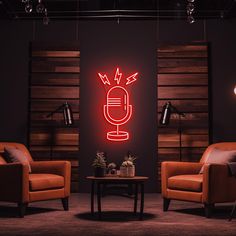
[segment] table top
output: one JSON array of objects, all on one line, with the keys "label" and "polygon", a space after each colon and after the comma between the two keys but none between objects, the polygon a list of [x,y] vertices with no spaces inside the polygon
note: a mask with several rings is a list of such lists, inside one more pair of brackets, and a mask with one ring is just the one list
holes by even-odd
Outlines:
[{"label": "table top", "polygon": [[128,177],[110,176],[99,177],[91,176],[87,176],[86,178],[90,180],[97,181],[103,181],[107,182],[111,181],[120,182],[124,181],[131,182],[136,182],[148,180],[148,177],[144,176],[140,176]]}]

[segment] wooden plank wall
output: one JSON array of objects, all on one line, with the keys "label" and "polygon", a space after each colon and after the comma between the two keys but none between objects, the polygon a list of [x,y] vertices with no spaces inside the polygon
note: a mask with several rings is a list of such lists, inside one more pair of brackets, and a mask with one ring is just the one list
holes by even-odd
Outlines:
[{"label": "wooden plank wall", "polygon": [[162,161],[179,161],[179,145],[178,122],[178,115],[172,114],[169,126],[161,126],[159,123],[161,111],[164,104],[169,101],[180,111],[185,113],[185,117],[182,120],[182,161],[199,161],[200,158],[203,152],[209,143],[209,122],[208,81],[208,45],[205,43],[197,43],[199,44],[179,45],[159,45],[157,53],[158,72],[157,76],[158,112],[158,160],[159,180],[160,182],[160,166]]},{"label": "wooden plank wall", "polygon": [[[53,44],[38,42],[33,42],[31,45],[30,56],[30,80],[29,129],[29,147],[34,160],[69,160],[72,165],[72,177],[71,188],[72,192],[78,192],[78,163],[79,141],[79,97],[80,59],[80,53],[78,43]],[[71,105],[74,117],[74,124],[70,127],[66,127],[64,124],[62,112],[57,112],[52,117],[46,118],[47,114],[54,110],[65,102],[67,102]],[[50,155],[51,143],[52,145],[52,159]]]}]

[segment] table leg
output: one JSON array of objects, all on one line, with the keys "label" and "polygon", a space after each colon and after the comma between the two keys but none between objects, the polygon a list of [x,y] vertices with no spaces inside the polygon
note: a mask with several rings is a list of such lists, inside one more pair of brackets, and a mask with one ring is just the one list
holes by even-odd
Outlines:
[{"label": "table leg", "polygon": [[97,198],[98,210],[98,214],[100,220],[101,218],[101,184],[99,183],[97,183]]},{"label": "table leg", "polygon": [[92,181],[91,186],[91,214],[94,215],[94,184],[95,186],[94,181]]},{"label": "table leg", "polygon": [[232,211],[230,215],[229,221],[231,221],[233,217],[236,210],[236,201],[235,201]]},{"label": "table leg", "polygon": [[141,187],[141,196],[140,211],[140,220],[144,219],[143,218],[144,203],[144,183],[140,183]]},{"label": "table leg", "polygon": [[138,194],[138,183],[135,183],[135,192],[134,205],[134,214],[138,213],[137,212],[137,208]]}]

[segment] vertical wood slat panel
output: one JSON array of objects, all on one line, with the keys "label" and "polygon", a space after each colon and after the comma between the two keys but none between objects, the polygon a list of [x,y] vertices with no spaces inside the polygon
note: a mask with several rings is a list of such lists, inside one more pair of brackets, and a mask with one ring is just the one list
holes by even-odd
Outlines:
[{"label": "vertical wood slat panel", "polygon": [[[29,111],[30,115],[29,130],[29,147],[33,157],[36,160],[50,160],[51,158],[54,160],[66,160],[70,161],[72,165],[71,188],[73,192],[78,191],[78,163],[79,141],[79,100],[80,96],[79,92],[80,76],[80,53],[78,43],[53,43],[33,42],[31,46],[31,56],[30,60],[31,64],[30,71],[30,102]],[[47,118],[47,114],[55,110],[66,101],[71,105],[75,121],[73,127],[65,127],[63,120],[63,114],[60,112],[55,113],[51,119],[51,117]],[[53,156],[49,156],[51,152]]]},{"label": "vertical wood slat panel", "polygon": [[158,71],[157,78],[157,92],[158,98],[157,102],[158,135],[157,139],[158,159],[158,179],[160,184],[160,167],[162,161],[179,161],[179,145],[178,122],[178,115],[172,114],[169,126],[162,126],[159,124],[160,114],[165,103],[169,101],[180,111],[186,113],[182,123],[182,161],[199,161],[202,154],[209,143],[209,125],[208,84],[208,45],[204,43],[198,43],[200,44],[176,45],[159,45],[157,52]]}]

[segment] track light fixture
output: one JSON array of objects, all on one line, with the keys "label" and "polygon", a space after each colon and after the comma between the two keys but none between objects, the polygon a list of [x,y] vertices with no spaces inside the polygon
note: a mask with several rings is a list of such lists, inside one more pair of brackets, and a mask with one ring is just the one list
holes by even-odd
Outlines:
[{"label": "track light fixture", "polygon": [[188,23],[189,23],[191,24],[195,22],[195,19],[193,15],[195,10],[195,4],[194,6],[195,0],[187,0],[186,8],[187,18]]},{"label": "track light fixture", "polygon": [[33,7],[32,2],[28,0],[29,1],[21,0],[25,2],[25,12],[27,13],[31,13],[33,9]]},{"label": "track light fixture", "polygon": [[42,0],[38,0],[38,3],[36,7],[36,12],[40,14],[40,13],[44,13],[45,9],[45,7],[42,3]]},{"label": "track light fixture", "polygon": [[44,12],[43,23],[44,25],[48,25],[50,22],[50,20],[47,14],[47,9],[45,9]]},{"label": "track light fixture", "polygon": [[192,15],[188,15],[190,16],[187,16],[187,20],[189,24],[191,24],[195,22],[195,20],[193,16]]},{"label": "track light fixture", "polygon": [[[37,2],[36,9],[35,9],[38,14],[43,14],[43,23],[46,25],[48,25],[50,20],[49,21],[48,13],[47,9],[43,3],[43,1],[41,0],[37,0]],[[25,12],[28,13],[32,13],[33,11],[33,0],[21,0],[22,3],[25,4]]]}]

